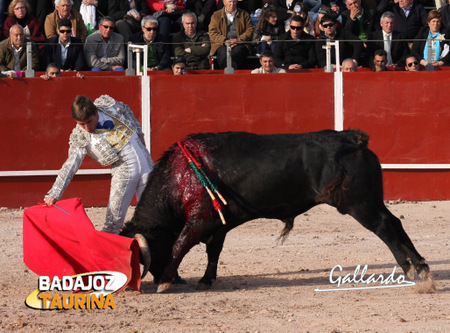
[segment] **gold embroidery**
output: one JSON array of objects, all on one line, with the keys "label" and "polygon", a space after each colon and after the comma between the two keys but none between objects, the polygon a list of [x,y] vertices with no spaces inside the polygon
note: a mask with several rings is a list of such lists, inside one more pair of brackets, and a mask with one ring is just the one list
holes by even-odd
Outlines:
[{"label": "gold embroidery", "polygon": [[97,129],[96,132],[100,133],[105,133],[105,137],[109,144],[118,152],[128,143],[133,133],[133,131],[117,119],[112,118],[115,126],[112,130],[101,129]]}]

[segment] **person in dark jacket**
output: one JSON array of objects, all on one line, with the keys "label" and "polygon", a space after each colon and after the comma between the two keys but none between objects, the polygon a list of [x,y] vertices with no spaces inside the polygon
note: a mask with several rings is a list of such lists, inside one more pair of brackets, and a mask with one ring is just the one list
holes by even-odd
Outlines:
[{"label": "person in dark jacket", "polygon": [[84,57],[83,46],[81,39],[75,37],[71,37],[72,27],[72,22],[68,19],[61,19],[58,23],[58,36],[49,38],[46,42],[44,49],[44,57],[45,67],[54,62],[61,70],[65,71],[69,70],[76,71],[81,71],[86,70],[86,65]]},{"label": "person in dark jacket", "polygon": [[[422,27],[426,26],[427,16],[427,12],[421,4],[413,0],[400,0],[396,3],[391,4],[389,0],[381,0],[377,7],[377,12],[383,13],[386,11],[392,11],[395,16],[395,27],[394,31],[404,33],[407,39],[414,39]],[[408,16],[406,16],[405,11],[408,12]]]},{"label": "person in dark jacket", "polygon": [[314,37],[308,34],[303,31],[305,22],[303,18],[299,16],[294,16],[290,23],[290,31],[287,33],[280,36],[280,42],[277,43],[275,50],[275,66],[290,70],[300,70],[306,68],[311,68],[315,66],[317,62],[314,41]]},{"label": "person in dark jacket", "polygon": [[115,21],[117,32],[121,34],[124,38],[124,43],[127,43],[131,35],[140,31],[141,25],[141,19],[145,16],[150,14],[149,9],[145,0],[136,0],[132,1],[124,0],[108,0],[108,16],[112,17]]},{"label": "person in dark jacket", "polygon": [[[317,42],[315,44],[318,64],[320,68],[326,67],[326,51],[323,47],[326,43],[326,39],[335,40],[341,40],[339,49],[340,61],[347,58],[358,59],[362,50],[362,43],[356,41],[358,38],[354,35],[348,32],[336,29],[336,20],[334,16],[326,14],[321,18],[320,24],[322,31]],[[334,69],[336,66],[336,55],[335,48],[331,47],[331,64]]]},{"label": "person in dark jacket", "polygon": [[[166,70],[171,68],[170,49],[166,41],[161,35],[157,33],[158,25],[158,20],[149,14],[143,18],[141,22],[142,27],[141,31],[131,36],[130,41],[134,44],[140,44],[148,46],[147,70]],[[140,64],[143,64],[142,59]],[[133,67],[136,67],[135,63]]]}]

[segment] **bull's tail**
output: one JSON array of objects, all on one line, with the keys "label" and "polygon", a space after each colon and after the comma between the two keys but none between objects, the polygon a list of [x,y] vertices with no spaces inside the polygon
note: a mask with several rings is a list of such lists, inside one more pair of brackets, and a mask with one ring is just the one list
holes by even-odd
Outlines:
[{"label": "bull's tail", "polygon": [[349,187],[352,177],[347,168],[344,157],[355,152],[367,149],[369,138],[368,134],[360,130],[355,129],[353,130],[348,130],[341,133],[345,136],[342,148],[337,151],[334,157],[335,177],[331,180],[329,184],[324,187],[321,192],[316,198],[316,202],[322,203],[332,200],[335,204],[339,205],[346,191]]}]

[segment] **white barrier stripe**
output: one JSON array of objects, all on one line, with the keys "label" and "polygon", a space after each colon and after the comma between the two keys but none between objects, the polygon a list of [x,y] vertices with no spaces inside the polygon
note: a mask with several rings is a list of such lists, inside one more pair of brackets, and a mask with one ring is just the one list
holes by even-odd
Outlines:
[{"label": "white barrier stripe", "polygon": [[[382,168],[386,170],[393,169],[416,170],[450,170],[450,164],[381,164]],[[0,171],[0,177],[30,176],[56,176],[60,170],[27,170],[25,171]],[[111,169],[80,169],[75,175],[90,175],[111,174]]]},{"label": "white barrier stripe", "polygon": [[[5,177],[26,176],[57,176],[59,171],[60,170],[26,170],[22,171],[0,171],[0,177]],[[76,175],[92,175],[107,174],[111,174],[111,169],[81,169],[77,171]]]},{"label": "white barrier stripe", "polygon": [[384,169],[410,169],[414,170],[414,169],[418,170],[423,169],[450,169],[450,164],[381,164],[383,170]]}]

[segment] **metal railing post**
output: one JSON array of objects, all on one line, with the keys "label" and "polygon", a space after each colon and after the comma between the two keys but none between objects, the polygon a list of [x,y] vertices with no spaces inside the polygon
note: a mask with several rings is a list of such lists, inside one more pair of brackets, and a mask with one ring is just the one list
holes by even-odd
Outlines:
[{"label": "metal railing post", "polygon": [[324,71],[327,72],[333,72],[333,69],[331,65],[331,51],[332,45],[334,45],[334,43],[332,43],[330,39],[327,39],[326,41],[326,45],[322,46],[322,48],[326,50],[326,65]]},{"label": "metal railing post", "polygon": [[226,43],[227,53],[226,57],[227,61],[227,65],[224,71],[225,74],[234,74],[235,71],[233,67],[232,66],[231,49],[231,45],[230,41],[227,41]]},{"label": "metal railing post", "polygon": [[133,55],[133,51],[131,47],[131,42],[128,42],[127,49],[127,66],[126,73],[125,71],[126,76],[134,76],[136,73],[135,69],[133,67],[133,58],[132,60]]},{"label": "metal railing post", "polygon": [[[147,76],[148,52],[148,46],[146,45],[141,45],[133,44],[129,43],[128,46],[128,66],[126,75],[134,75]],[[132,66],[132,57],[135,52],[136,56],[136,68],[135,70]],[[143,69],[141,72],[141,64],[140,55],[142,51],[143,53]]]},{"label": "metal railing post", "polygon": [[432,71],[434,70],[434,66],[432,64],[432,58],[431,60],[432,54],[432,43],[433,39],[429,38],[427,40],[427,46],[428,44],[427,51],[427,56],[428,60],[426,65],[425,68],[426,71]]},{"label": "metal railing post", "polygon": [[31,42],[27,42],[26,47],[26,52],[27,68],[25,72],[25,77],[33,77],[35,76],[35,72],[33,68],[32,67],[32,46]]}]

